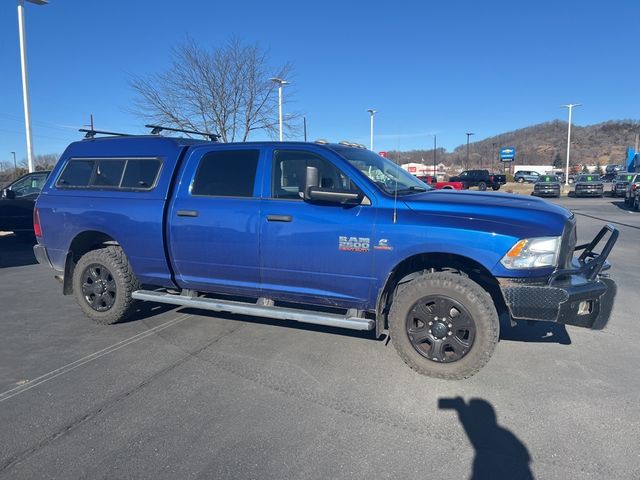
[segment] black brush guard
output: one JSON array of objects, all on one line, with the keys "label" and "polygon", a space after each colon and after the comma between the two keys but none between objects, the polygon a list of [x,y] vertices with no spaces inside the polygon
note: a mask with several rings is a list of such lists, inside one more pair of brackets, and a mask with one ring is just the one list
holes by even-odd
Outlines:
[{"label": "black brush guard", "polygon": [[[573,260],[573,268],[558,269],[547,279],[538,279],[533,280],[506,278],[499,279],[505,302],[513,319],[522,320],[548,321],[594,329],[603,329],[609,321],[617,289],[615,283],[600,273],[610,267],[606,260],[617,240],[619,232],[616,228],[609,224],[602,228],[590,243],[576,246],[573,253],[581,252],[578,258]],[[594,252],[608,233],[608,238],[600,253]]]}]

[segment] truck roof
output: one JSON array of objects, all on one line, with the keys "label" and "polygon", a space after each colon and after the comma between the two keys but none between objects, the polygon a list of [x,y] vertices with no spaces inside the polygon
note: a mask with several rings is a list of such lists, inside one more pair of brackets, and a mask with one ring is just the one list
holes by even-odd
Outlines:
[{"label": "truck roof", "polygon": [[95,149],[95,143],[99,144],[101,148],[124,144],[130,146],[141,144],[147,146],[153,145],[151,144],[179,147],[202,145],[222,146],[225,145],[250,145],[254,146],[263,145],[314,145],[340,149],[345,148],[361,148],[351,144],[339,143],[320,141],[313,142],[293,141],[283,142],[267,140],[263,140],[247,142],[237,142],[221,143],[191,138],[179,137],[166,137],[158,135],[123,135],[121,136],[115,136],[87,138],[71,143],[68,148],[73,148],[74,151],[87,151]]}]

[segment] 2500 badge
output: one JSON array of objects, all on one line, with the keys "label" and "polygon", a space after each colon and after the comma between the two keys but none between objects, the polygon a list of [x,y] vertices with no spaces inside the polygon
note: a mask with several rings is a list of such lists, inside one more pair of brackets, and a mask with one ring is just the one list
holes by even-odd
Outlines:
[{"label": "2500 badge", "polygon": [[360,252],[370,252],[370,238],[366,237],[357,237],[339,236],[339,251]]}]

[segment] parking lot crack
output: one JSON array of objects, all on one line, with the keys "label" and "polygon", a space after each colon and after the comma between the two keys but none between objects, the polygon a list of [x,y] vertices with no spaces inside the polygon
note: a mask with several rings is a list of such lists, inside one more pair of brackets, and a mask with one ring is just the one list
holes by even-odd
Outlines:
[{"label": "parking lot crack", "polygon": [[180,349],[184,355],[177,360],[160,370],[150,376],[130,389],[109,399],[87,413],[77,417],[34,445],[10,456],[0,463],[0,475],[4,475],[14,466],[23,461],[77,429],[91,420],[101,415],[128,398],[134,395],[161,377],[187,362],[196,358],[208,348],[243,327],[243,323],[235,328],[218,336],[191,352]]}]

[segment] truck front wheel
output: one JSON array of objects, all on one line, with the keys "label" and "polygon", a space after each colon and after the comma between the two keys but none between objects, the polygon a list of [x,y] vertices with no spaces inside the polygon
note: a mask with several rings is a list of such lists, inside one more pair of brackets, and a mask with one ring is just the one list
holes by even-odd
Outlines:
[{"label": "truck front wheel", "polygon": [[94,321],[101,324],[114,324],[127,318],[133,312],[134,302],[130,294],[140,287],[132,271],[124,253],[119,246],[109,246],[105,248],[90,251],[82,256],[75,267],[73,278],[73,289],[76,300],[85,314]]},{"label": "truck front wheel", "polygon": [[389,330],[395,349],[406,364],[419,373],[443,379],[464,379],[473,375],[488,362],[499,339],[499,322],[497,312],[489,294],[476,283],[461,275],[440,272],[423,275],[406,284],[397,294],[393,301],[389,315]]}]

